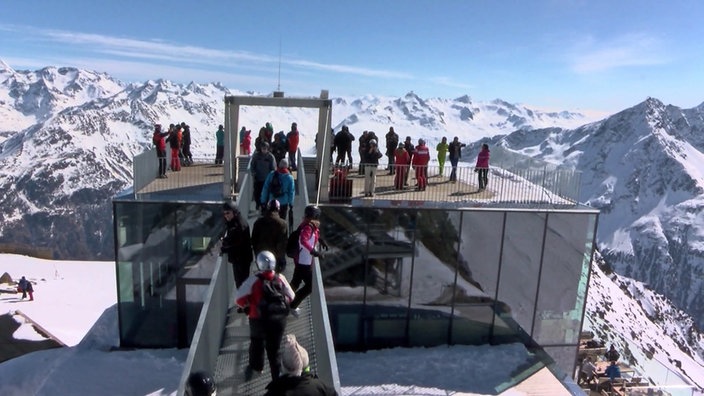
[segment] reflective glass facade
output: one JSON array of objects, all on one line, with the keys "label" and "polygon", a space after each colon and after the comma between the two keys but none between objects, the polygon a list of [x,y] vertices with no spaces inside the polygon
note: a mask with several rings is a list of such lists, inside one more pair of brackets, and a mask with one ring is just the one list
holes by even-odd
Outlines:
[{"label": "reflective glass facade", "polygon": [[504,210],[412,210],[397,208],[369,208],[325,206],[323,210],[322,235],[331,247],[321,265],[336,350],[361,350],[399,346],[431,346],[445,344],[473,344],[521,342],[530,347],[539,345],[545,349],[566,373],[574,366],[583,315],[595,229],[598,212],[591,210],[554,211]]},{"label": "reflective glass facade", "polygon": [[187,347],[194,332],[207,287],[213,272],[217,254],[213,249],[218,237],[222,234],[224,225],[220,203],[192,203],[128,201],[124,202],[114,201],[118,299],[120,346],[125,347]]}]

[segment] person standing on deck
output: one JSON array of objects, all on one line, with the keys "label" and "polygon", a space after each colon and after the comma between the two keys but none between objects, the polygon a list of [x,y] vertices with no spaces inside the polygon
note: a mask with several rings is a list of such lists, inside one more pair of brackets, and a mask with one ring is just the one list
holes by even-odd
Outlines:
[{"label": "person standing on deck", "polygon": [[478,191],[483,191],[486,189],[488,182],[488,177],[489,163],[490,153],[489,149],[488,144],[483,144],[480,152],[478,155],[476,164],[475,171],[478,175],[478,183],[479,187]]}]

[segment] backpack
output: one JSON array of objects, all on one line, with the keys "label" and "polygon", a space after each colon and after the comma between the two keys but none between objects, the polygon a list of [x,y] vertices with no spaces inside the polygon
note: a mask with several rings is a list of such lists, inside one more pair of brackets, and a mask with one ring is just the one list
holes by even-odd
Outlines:
[{"label": "backpack", "polygon": [[270,194],[277,198],[283,196],[284,192],[283,190],[283,186],[281,182],[281,176],[277,173],[280,173],[276,171],[272,171],[274,172],[272,179],[269,186],[269,190]]},{"label": "backpack", "polygon": [[290,305],[286,297],[283,292],[283,285],[277,273],[272,280],[266,279],[263,275],[259,274],[258,277],[262,285],[262,297],[258,304],[259,312],[261,318],[267,318],[284,317],[288,315],[290,310]]},{"label": "backpack", "polygon": [[297,229],[290,233],[287,240],[286,249],[286,255],[290,258],[294,258],[298,255],[300,247],[299,242],[302,225],[297,228]]},{"label": "backpack", "polygon": [[153,136],[152,141],[155,146],[157,146],[159,145],[160,137],[158,133],[154,133]]}]

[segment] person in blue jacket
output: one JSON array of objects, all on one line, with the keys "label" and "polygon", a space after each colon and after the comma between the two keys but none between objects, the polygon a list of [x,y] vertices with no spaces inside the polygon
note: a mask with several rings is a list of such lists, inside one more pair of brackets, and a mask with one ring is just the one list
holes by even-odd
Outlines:
[{"label": "person in blue jacket", "polygon": [[609,378],[612,385],[614,381],[614,380],[621,377],[621,374],[620,369],[616,362],[617,361],[612,361],[610,365],[605,369],[605,373]]},{"label": "person in blue jacket", "polygon": [[279,214],[282,219],[286,220],[288,214],[294,203],[295,189],[294,179],[288,168],[289,164],[287,159],[283,158],[279,162],[277,169],[269,173],[264,182],[260,198],[261,207],[265,207],[268,202],[274,199],[278,201],[280,205]]}]

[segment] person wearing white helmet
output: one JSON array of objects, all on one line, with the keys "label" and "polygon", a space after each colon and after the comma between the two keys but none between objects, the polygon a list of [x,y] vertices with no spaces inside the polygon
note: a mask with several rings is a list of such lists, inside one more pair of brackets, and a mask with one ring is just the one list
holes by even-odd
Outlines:
[{"label": "person wearing white helmet", "polygon": [[248,278],[236,292],[236,304],[248,314],[250,330],[249,363],[245,372],[245,381],[251,380],[255,373],[259,374],[263,372],[265,350],[268,359],[272,380],[279,377],[280,363],[279,350],[282,338],[286,328],[287,317],[290,311],[290,303],[295,298],[295,293],[284,276],[275,272],[277,258],[272,252],[264,250],[258,253],[256,257],[256,261],[259,271]]}]

